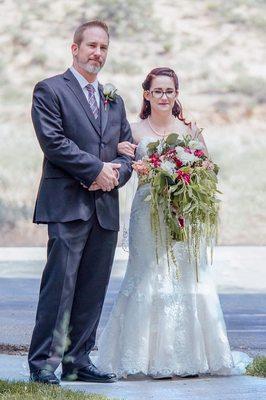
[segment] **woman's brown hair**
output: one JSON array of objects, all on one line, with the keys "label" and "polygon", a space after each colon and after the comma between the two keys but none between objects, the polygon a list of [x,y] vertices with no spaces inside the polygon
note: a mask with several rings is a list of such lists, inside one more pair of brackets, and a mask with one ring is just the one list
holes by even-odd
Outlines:
[{"label": "woman's brown hair", "polygon": [[[179,83],[178,78],[175,72],[171,69],[167,67],[161,67],[153,69],[148,75],[142,84],[142,88],[146,91],[150,90],[152,79],[158,76],[167,76],[173,79],[176,91],[180,90],[179,89]],[[182,106],[178,99],[176,98],[174,105],[172,109],[172,114],[176,117],[182,121],[187,125],[189,125],[192,123],[187,123],[183,115],[183,111]],[[140,114],[139,115],[141,119],[146,119],[151,113],[151,109],[150,102],[143,97],[143,102]]]}]

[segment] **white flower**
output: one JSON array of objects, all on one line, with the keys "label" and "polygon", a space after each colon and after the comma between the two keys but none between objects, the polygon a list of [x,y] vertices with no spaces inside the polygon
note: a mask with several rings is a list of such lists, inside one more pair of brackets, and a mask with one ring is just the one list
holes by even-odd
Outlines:
[{"label": "white flower", "polygon": [[103,93],[105,96],[106,97],[114,99],[115,98],[117,89],[116,88],[113,84],[109,83],[108,83],[104,85],[103,89]]},{"label": "white flower", "polygon": [[188,143],[188,147],[194,150],[204,150],[204,145],[198,140],[192,140]]},{"label": "white flower", "polygon": [[167,172],[171,174],[172,173],[174,173],[175,169],[175,164],[173,162],[166,160],[161,163],[160,168]]},{"label": "white flower", "polygon": [[183,153],[184,152],[184,148],[181,146],[176,146],[175,149],[177,153]]},{"label": "white flower", "polygon": [[[177,153],[177,157],[181,160],[183,164],[191,163],[195,162],[199,160],[200,159],[193,154],[185,151],[183,147],[179,146],[176,146],[175,149]],[[191,147],[190,145],[189,147]],[[198,145],[198,142],[197,143]]]},{"label": "white flower", "polygon": [[157,152],[160,156],[161,155],[164,149],[164,144],[163,140],[161,140],[157,148]]},{"label": "white flower", "polygon": [[195,156],[193,155],[195,154],[188,153],[184,151],[182,154],[178,154],[178,158],[182,161],[183,164],[192,163],[199,160],[199,158]]},{"label": "white flower", "polygon": [[181,158],[182,157],[187,154],[182,146],[176,146],[175,148],[177,155],[177,156],[180,160]]}]

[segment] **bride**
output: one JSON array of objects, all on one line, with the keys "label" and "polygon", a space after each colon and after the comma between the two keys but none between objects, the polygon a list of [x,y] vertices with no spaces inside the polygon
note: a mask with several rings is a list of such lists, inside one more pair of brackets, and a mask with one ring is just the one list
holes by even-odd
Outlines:
[{"label": "bride", "polygon": [[[143,374],[158,378],[178,376],[185,377],[198,376],[199,374],[228,375],[235,373],[244,373],[246,364],[251,361],[246,354],[230,351],[224,320],[218,296],[212,278],[206,255],[206,248],[203,244],[199,269],[199,281],[197,282],[194,265],[189,260],[186,244],[182,242],[175,242],[174,251],[181,277],[176,278],[176,267],[168,264],[166,250],[166,237],[162,228],[162,241],[159,246],[159,260],[156,259],[156,242],[151,228],[149,203],[144,201],[150,189],[146,183],[138,188],[133,201],[130,218],[129,235],[129,258],[124,279],[109,319],[98,342],[99,349],[96,364],[99,369],[116,373],[119,378],[125,378],[129,375]],[[189,134],[193,137],[198,132],[195,124],[187,123],[183,117],[181,104],[178,100],[178,79],[174,71],[168,68],[156,68],[149,73],[143,84],[143,106],[140,114],[141,122],[132,124],[132,133],[137,144],[136,159],[140,159],[146,154],[147,144],[174,132],[183,135]],[[122,142],[118,148],[119,153],[134,157],[135,146],[128,142]],[[200,138],[207,152],[204,140],[200,133]]]}]

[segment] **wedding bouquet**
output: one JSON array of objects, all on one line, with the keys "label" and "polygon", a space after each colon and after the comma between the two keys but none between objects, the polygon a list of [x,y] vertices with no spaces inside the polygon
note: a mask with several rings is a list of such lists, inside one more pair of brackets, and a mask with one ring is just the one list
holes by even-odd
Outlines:
[{"label": "wedding bouquet", "polygon": [[148,145],[148,155],[141,160],[133,163],[133,167],[139,177],[140,184],[150,183],[150,193],[145,200],[151,202],[151,220],[152,228],[156,236],[157,244],[160,231],[160,210],[162,210],[164,221],[168,230],[167,239],[167,254],[176,263],[173,250],[173,241],[180,241],[187,242],[190,255],[196,262],[198,280],[198,265],[200,258],[200,247],[202,238],[213,248],[213,241],[217,233],[219,201],[216,196],[219,191],[217,187],[217,180],[218,166],[211,161],[204,152],[204,146],[197,137],[192,139],[190,135],[181,138],[178,134],[171,134],[165,138],[153,142]]}]

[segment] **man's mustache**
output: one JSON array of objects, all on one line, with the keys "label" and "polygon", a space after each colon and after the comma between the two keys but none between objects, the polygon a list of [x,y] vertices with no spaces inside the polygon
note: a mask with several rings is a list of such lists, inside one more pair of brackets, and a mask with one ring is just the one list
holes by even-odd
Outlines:
[{"label": "man's mustache", "polygon": [[101,65],[103,61],[102,59],[98,59],[90,58],[89,61],[95,61],[100,63]]}]

